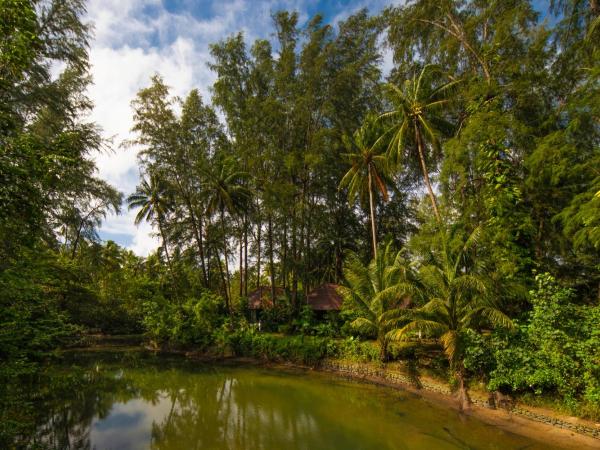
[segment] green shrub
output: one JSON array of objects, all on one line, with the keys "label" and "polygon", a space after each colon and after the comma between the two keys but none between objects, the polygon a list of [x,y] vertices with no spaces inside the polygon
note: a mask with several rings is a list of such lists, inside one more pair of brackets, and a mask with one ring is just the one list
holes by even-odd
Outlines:
[{"label": "green shrub", "polygon": [[[283,336],[259,332],[254,328],[241,328],[227,335],[227,344],[234,355],[252,357],[272,361],[285,361],[308,365],[316,365],[325,358],[332,357],[362,363],[379,362],[379,346],[373,341],[362,341],[356,338],[336,339],[325,336],[307,336],[303,335]],[[413,357],[417,344],[410,343],[393,347],[396,356],[403,359]]]},{"label": "green shrub", "polygon": [[311,307],[305,304],[300,310],[298,317],[292,321],[292,329],[296,332],[301,334],[306,335],[312,334],[314,330],[315,320],[314,313]]},{"label": "green shrub", "polygon": [[261,327],[263,331],[275,332],[282,326],[289,324],[292,312],[289,300],[284,295],[275,299],[273,306],[264,308],[260,317],[262,326]]},{"label": "green shrub", "polygon": [[537,289],[531,292],[532,309],[526,321],[518,326],[517,333],[495,333],[493,341],[495,367],[490,374],[489,389],[521,393],[531,392],[537,395],[547,395],[560,398],[565,405],[575,412],[583,408],[600,411],[600,307],[579,306],[573,303],[574,294],[572,290],[560,287],[549,273],[536,276]]},{"label": "green shrub", "polygon": [[378,346],[375,342],[369,341],[362,341],[353,337],[349,337],[345,339],[338,341],[337,345],[338,349],[338,356],[339,358],[357,362],[378,362],[380,359],[380,351]]},{"label": "green shrub", "polygon": [[158,343],[167,343],[173,345],[191,347],[200,350],[205,350],[215,343],[218,329],[223,325],[224,317],[223,313],[224,303],[221,297],[205,291],[199,298],[189,298],[180,304],[174,304],[161,298],[144,303],[144,316],[143,323],[149,337]]},{"label": "green shrub", "polygon": [[284,361],[307,365],[315,365],[328,356],[334,356],[336,352],[335,342],[330,339],[320,337],[299,335],[295,336],[279,336],[257,332],[253,327],[246,329],[240,329],[230,334],[228,343],[234,355],[252,357],[272,361]]},{"label": "green shrub", "polygon": [[480,379],[486,379],[489,372],[495,368],[495,363],[492,345],[490,336],[483,335],[470,329],[466,329],[463,335],[464,348],[463,363],[468,375],[476,377]]},{"label": "green shrub", "polygon": [[0,271],[0,363],[29,359],[32,360],[41,358],[48,352],[71,341],[81,329],[71,324],[68,315],[63,312],[60,307],[60,294],[52,290],[50,286],[59,278],[36,261],[24,259],[13,269]]}]

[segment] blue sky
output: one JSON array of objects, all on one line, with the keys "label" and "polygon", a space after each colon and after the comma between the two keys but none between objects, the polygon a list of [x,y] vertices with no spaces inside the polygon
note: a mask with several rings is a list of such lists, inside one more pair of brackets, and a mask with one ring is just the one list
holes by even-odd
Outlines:
[{"label": "blue sky", "polygon": [[[148,84],[150,76],[158,72],[163,76],[175,95],[183,97],[193,88],[198,88],[205,98],[210,98],[210,87],[214,81],[214,75],[207,67],[209,56],[209,45],[241,30],[245,33],[247,40],[272,37],[271,14],[282,9],[299,11],[301,23],[317,13],[321,13],[327,22],[336,23],[364,7],[375,13],[392,2],[381,0],[261,0],[89,0],[88,5],[88,20],[94,24],[95,38],[90,49],[93,83],[88,92],[95,105],[91,118],[101,126],[105,137],[111,140],[110,150],[97,155],[96,160],[101,176],[127,195],[133,192],[139,179],[139,171],[136,159],[136,148],[125,148],[120,144],[131,137],[131,101],[138,90]],[[134,212],[124,209],[122,215],[110,215],[99,230],[101,238],[114,240],[141,255],[148,255],[159,243],[149,224],[133,225]]]},{"label": "blue sky", "polygon": [[[96,105],[90,118],[101,126],[105,137],[110,140],[110,150],[95,156],[100,175],[127,195],[133,192],[139,179],[139,172],[136,159],[136,148],[124,148],[120,143],[130,138],[131,116],[130,103],[138,90],[148,84],[150,76],[158,72],[163,76],[175,95],[183,97],[193,88],[197,88],[205,98],[210,98],[210,87],[214,81],[214,75],[207,67],[209,57],[209,45],[239,31],[244,31],[247,41],[272,37],[271,13],[283,9],[299,11],[301,23],[320,12],[328,23],[336,23],[362,8],[377,12],[387,5],[399,3],[403,0],[140,0],[89,0],[87,19],[94,24],[95,37],[90,50],[93,84],[87,92]],[[120,216],[109,216],[100,229],[102,239],[111,239],[141,255],[146,255],[158,246],[158,241],[149,224],[133,225],[135,212],[124,210]],[[390,54],[384,56],[384,73],[392,64]],[[542,10],[549,2],[542,0],[534,1]]]}]

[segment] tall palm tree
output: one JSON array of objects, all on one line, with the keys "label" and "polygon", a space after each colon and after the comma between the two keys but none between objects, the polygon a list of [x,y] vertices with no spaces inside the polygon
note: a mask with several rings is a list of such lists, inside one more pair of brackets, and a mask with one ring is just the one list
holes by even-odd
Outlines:
[{"label": "tall palm tree", "polygon": [[380,357],[382,361],[386,361],[388,357],[389,332],[396,326],[403,314],[409,292],[412,288],[412,284],[406,282],[408,275],[401,253],[393,250],[391,243],[388,243],[369,264],[365,265],[355,253],[350,252],[345,259],[343,271],[344,279],[344,284],[337,289],[344,300],[344,304],[354,308],[360,316],[350,324],[358,331],[375,335],[380,349]]},{"label": "tall palm tree", "polygon": [[391,183],[388,175],[384,141],[385,135],[375,116],[369,115],[365,120],[364,124],[356,131],[351,139],[345,135],[344,139],[347,149],[352,152],[345,155],[352,165],[340,182],[340,188],[348,188],[348,198],[350,203],[354,203],[359,197],[361,204],[365,205],[367,196],[368,198],[370,213],[373,255],[377,260],[377,248],[374,193],[379,192],[382,196],[384,201],[388,201],[388,187]]},{"label": "tall palm tree", "polygon": [[418,274],[419,285],[415,287],[421,294],[425,300],[424,306],[407,312],[409,322],[403,327],[390,332],[388,338],[392,340],[402,340],[407,338],[414,332],[425,332],[438,338],[443,346],[446,358],[459,383],[458,399],[460,408],[466,408],[471,404],[465,383],[465,370],[463,365],[464,349],[464,334],[469,329],[477,331],[482,327],[513,327],[512,322],[498,307],[493,300],[485,279],[473,267],[468,260],[468,253],[477,243],[480,233],[479,227],[457,249],[452,234],[444,230],[439,232],[434,250],[429,255],[430,261],[421,267]]},{"label": "tall palm tree", "polygon": [[394,109],[379,116],[392,122],[392,127],[388,132],[391,136],[388,148],[389,157],[396,163],[400,163],[406,159],[418,159],[436,218],[440,223],[441,218],[429,176],[427,161],[441,152],[440,143],[440,135],[450,132],[454,127],[440,114],[450,100],[448,96],[453,86],[459,81],[451,81],[440,84],[434,82],[433,77],[441,73],[435,66],[427,65],[411,80],[406,80],[401,88],[391,83],[388,86]]},{"label": "tall palm tree", "polygon": [[235,160],[231,158],[217,156],[205,172],[205,178],[201,185],[201,189],[205,198],[207,215],[219,214],[223,241],[223,251],[226,277],[222,275],[226,302],[230,308],[228,253],[227,249],[228,243],[225,217],[226,213],[234,216],[247,210],[251,204],[252,193],[248,186],[247,180],[249,176],[246,172],[239,170]]},{"label": "tall palm tree", "polygon": [[150,222],[156,221],[158,225],[163,245],[163,247],[171,273],[172,273],[172,267],[171,260],[168,249],[167,239],[165,231],[165,218],[171,209],[168,186],[164,179],[156,171],[149,174],[149,178],[143,177],[135,192],[127,198],[128,208],[130,209],[140,208],[135,218],[135,224],[138,225],[144,220]]}]

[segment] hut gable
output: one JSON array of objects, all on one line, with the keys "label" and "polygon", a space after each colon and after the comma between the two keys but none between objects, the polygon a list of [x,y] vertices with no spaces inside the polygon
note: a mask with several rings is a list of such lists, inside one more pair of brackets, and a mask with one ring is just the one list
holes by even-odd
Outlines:
[{"label": "hut gable", "polygon": [[[261,286],[249,294],[248,299],[248,308],[251,310],[261,310],[265,308],[269,308],[273,306],[273,300],[271,297],[271,286]],[[276,298],[284,294],[284,290],[280,287],[276,287],[275,292]]]},{"label": "hut gable", "polygon": [[308,305],[315,311],[339,311],[341,308],[343,299],[337,291],[338,285],[331,283],[327,283],[316,288],[309,293],[307,300]]}]

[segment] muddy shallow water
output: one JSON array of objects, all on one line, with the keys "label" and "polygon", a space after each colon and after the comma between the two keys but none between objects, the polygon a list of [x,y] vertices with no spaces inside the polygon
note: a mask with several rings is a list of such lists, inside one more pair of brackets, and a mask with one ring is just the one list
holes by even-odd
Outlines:
[{"label": "muddy shallow water", "polygon": [[309,371],[272,369],[249,364],[212,364],[190,361],[177,357],[162,357],[140,352],[82,352],[65,355],[63,361],[47,367],[45,381],[28,387],[37,412],[35,432],[20,438],[20,446],[33,447],[38,443],[47,448],[116,449],[224,449],[305,450],[466,449],[551,449],[555,447],[507,432],[433,403],[416,395],[385,387],[350,381],[331,375]]}]

